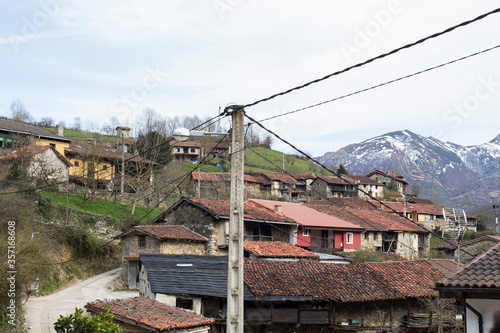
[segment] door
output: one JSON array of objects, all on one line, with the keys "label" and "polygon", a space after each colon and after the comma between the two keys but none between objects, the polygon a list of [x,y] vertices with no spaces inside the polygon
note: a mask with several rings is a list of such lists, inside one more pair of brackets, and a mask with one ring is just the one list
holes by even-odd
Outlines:
[{"label": "door", "polygon": [[130,289],[133,289],[138,288],[138,260],[129,260],[129,271],[128,284]]}]

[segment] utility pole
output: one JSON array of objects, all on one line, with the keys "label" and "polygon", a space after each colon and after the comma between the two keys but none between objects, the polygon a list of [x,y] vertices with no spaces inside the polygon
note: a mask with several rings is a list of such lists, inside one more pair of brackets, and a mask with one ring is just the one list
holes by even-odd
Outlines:
[{"label": "utility pole", "polygon": [[244,280],[243,271],[244,267],[243,254],[244,230],[244,121],[244,112],[243,108],[236,106],[230,111],[232,115],[231,146],[230,152],[231,156],[230,204],[228,258],[227,310],[227,333],[244,333]]},{"label": "utility pole", "polygon": [[125,166],[125,159],[124,155],[125,151],[124,133],[122,131],[121,135],[122,139],[121,146],[121,177],[120,192],[123,193],[124,193],[124,184]]},{"label": "utility pole", "polygon": [[494,203],[493,207],[495,210],[495,230],[497,237],[499,234],[499,210],[498,197],[495,197],[495,205]]}]

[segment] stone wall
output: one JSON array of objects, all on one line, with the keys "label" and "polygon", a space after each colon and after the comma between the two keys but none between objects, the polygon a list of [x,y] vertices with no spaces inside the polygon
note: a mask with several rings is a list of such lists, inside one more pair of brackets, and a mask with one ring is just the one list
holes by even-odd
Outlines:
[{"label": "stone wall", "polygon": [[[476,256],[482,254],[495,245],[499,243],[498,242],[491,240],[486,239],[463,247],[462,246],[460,251],[459,256],[460,263],[464,264],[468,262]],[[458,254],[458,250],[456,250],[455,253]]]}]

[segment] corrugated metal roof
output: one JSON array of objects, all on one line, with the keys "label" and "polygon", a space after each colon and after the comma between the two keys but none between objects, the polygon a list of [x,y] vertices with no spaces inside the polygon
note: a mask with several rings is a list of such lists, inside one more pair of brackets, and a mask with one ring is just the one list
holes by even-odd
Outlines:
[{"label": "corrugated metal roof", "polygon": [[[207,296],[225,298],[227,297],[227,256],[189,255],[149,254],[140,254],[140,260],[144,265],[147,273],[152,292],[166,294],[177,294]],[[253,299],[253,294],[246,290],[244,298]]]}]

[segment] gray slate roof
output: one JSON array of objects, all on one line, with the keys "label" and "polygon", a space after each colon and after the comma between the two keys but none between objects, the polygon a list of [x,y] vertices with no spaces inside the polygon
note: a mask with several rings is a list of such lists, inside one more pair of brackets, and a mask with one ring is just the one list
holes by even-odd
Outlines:
[{"label": "gray slate roof", "polygon": [[443,281],[443,284],[438,285],[438,289],[443,288],[451,289],[455,288],[459,289],[468,288],[479,288],[477,289],[485,288],[489,289],[494,288],[500,288],[500,244],[498,244],[472,261],[461,270],[451,277]]},{"label": "gray slate roof", "polygon": [[49,130],[30,124],[22,122],[12,120],[4,119],[0,119],[0,131],[23,134],[24,135],[30,135],[38,137],[47,138],[70,142],[72,139],[60,136]]}]

